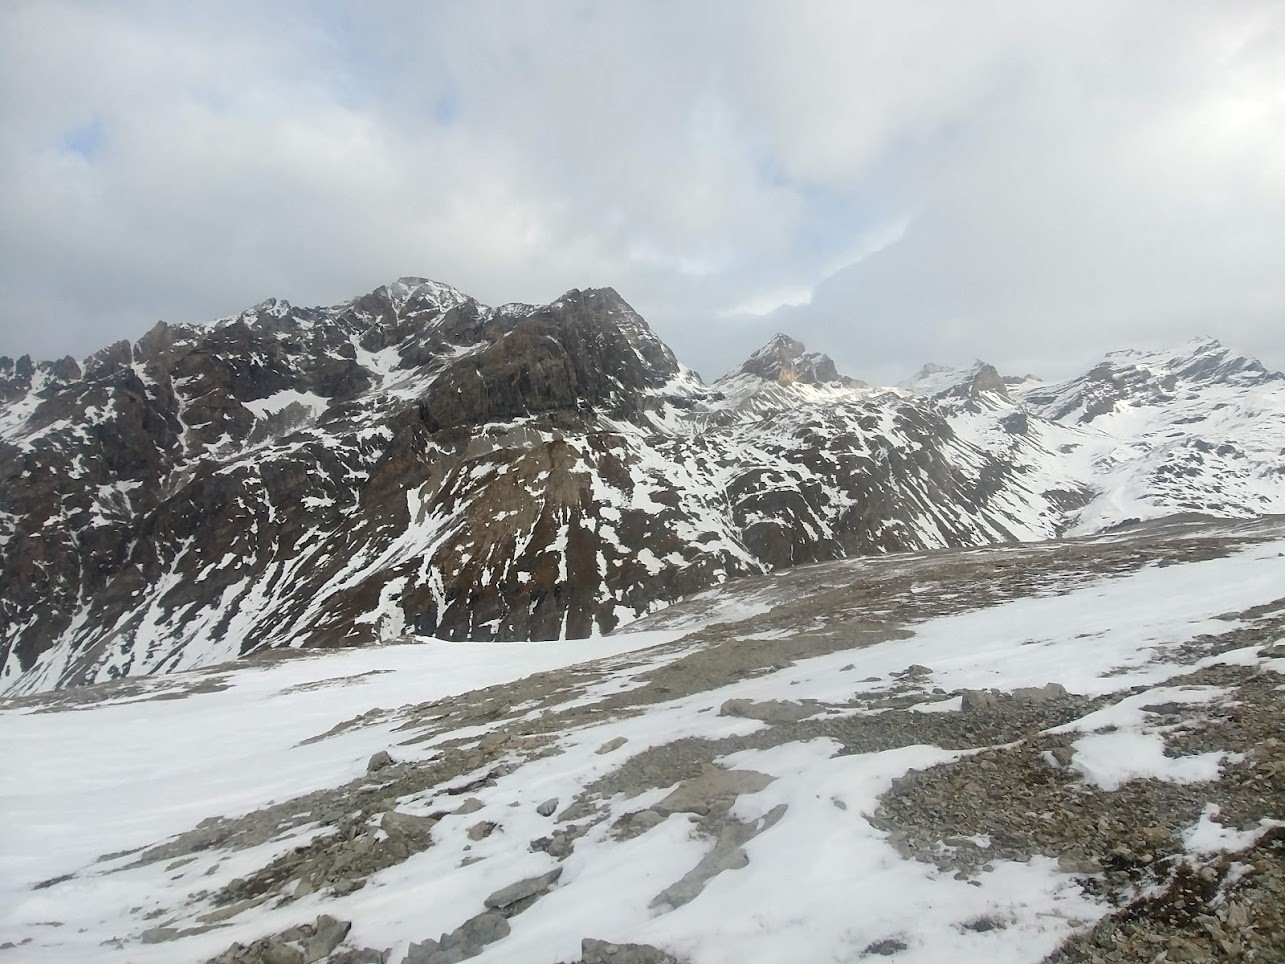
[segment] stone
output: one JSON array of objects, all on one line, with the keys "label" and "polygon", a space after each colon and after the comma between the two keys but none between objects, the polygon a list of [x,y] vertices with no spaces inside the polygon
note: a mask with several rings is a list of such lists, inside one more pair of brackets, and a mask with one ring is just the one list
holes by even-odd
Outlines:
[{"label": "stone", "polygon": [[259,953],[259,960],[264,964],[307,964],[304,953],[289,944],[270,939],[267,944]]},{"label": "stone", "polygon": [[1193,941],[1179,936],[1174,936],[1169,939],[1167,946],[1168,960],[1181,962],[1186,961],[1201,961],[1209,959],[1207,949]]},{"label": "stone", "polygon": [[493,893],[485,899],[484,906],[493,910],[501,910],[526,898],[542,894],[550,888],[562,875],[562,867],[557,867],[542,875],[521,880],[507,886]]},{"label": "stone", "polygon": [[333,883],[332,890],[333,894],[338,897],[345,896],[365,886],[366,880],[354,880],[350,878],[340,878]]},{"label": "stone", "polygon": [[316,918],[314,935],[304,940],[303,953],[305,964],[313,964],[329,955],[343,940],[351,929],[351,922],[338,920],[328,915],[322,915]]},{"label": "stone", "polygon": [[556,810],[558,805],[558,798],[552,798],[543,802],[536,808],[536,812],[541,816],[546,817],[552,816]]},{"label": "stone", "polygon": [[380,828],[392,838],[421,838],[429,836],[437,821],[432,817],[409,814],[394,810],[390,810],[381,815],[380,822]]},{"label": "stone", "polygon": [[331,956],[331,964],[387,964],[390,951],[366,947],[343,950]]},{"label": "stone", "polygon": [[1057,700],[1068,698],[1068,692],[1061,684],[1053,683],[1048,683],[1041,687],[1022,687],[1013,690],[1011,695],[1014,701],[1023,705],[1040,705]]},{"label": "stone", "polygon": [[463,801],[459,807],[453,812],[458,815],[469,815],[482,809],[484,805],[481,800],[475,797],[470,797]]},{"label": "stone", "polygon": [[387,750],[381,750],[372,755],[369,760],[367,766],[367,774],[373,774],[393,765],[395,762]]},{"label": "stone", "polygon": [[432,954],[438,950],[438,942],[430,939],[420,942],[410,942],[407,953],[402,964],[426,964]]},{"label": "stone", "polygon": [[652,809],[647,809],[636,813],[630,816],[628,826],[635,834],[640,834],[664,822],[665,816]]},{"label": "stone", "polygon": [[1057,763],[1064,767],[1068,766],[1072,763],[1075,753],[1074,747],[1068,746],[1061,746],[1054,748],[1051,752],[1051,756],[1055,759]]},{"label": "stone", "polygon": [[177,928],[163,926],[159,926],[143,931],[140,937],[141,942],[145,944],[153,944],[171,941],[180,936],[180,932]]},{"label": "stone", "polygon": [[512,738],[508,733],[497,730],[486,734],[481,739],[479,743],[479,749],[482,753],[487,754],[493,753],[498,751],[510,743]]},{"label": "stone", "polygon": [[769,723],[791,723],[801,721],[822,712],[822,706],[814,704],[809,705],[794,701],[774,700],[758,702],[746,699],[736,699],[723,702],[718,715],[748,718]]},{"label": "stone", "polygon": [[1102,866],[1098,860],[1086,854],[1082,851],[1076,850],[1061,854],[1058,859],[1058,869],[1065,873],[1087,875],[1093,875],[1102,872]]},{"label": "stone", "polygon": [[774,781],[775,777],[752,770],[725,770],[711,764],[705,764],[699,776],[685,781],[651,809],[662,815],[682,812],[705,814],[718,804],[730,804],[740,794],[758,792]]},{"label": "stone", "polygon": [[912,664],[900,673],[894,673],[893,676],[904,678],[921,678],[932,674],[932,668],[920,664]]},{"label": "stone", "polygon": [[450,935],[451,941],[449,945],[446,941],[442,942],[444,946],[462,946],[466,948],[478,948],[501,939],[510,933],[510,925],[503,915],[493,912],[485,912],[467,920],[464,924]]},{"label": "stone", "polygon": [[603,743],[595,752],[599,755],[604,755],[613,751],[621,747],[627,742],[627,738],[623,737],[616,737]]},{"label": "stone", "polygon": [[1000,704],[999,698],[994,692],[983,690],[963,690],[961,710],[966,713],[984,713],[993,712],[999,708]]},{"label": "stone", "polygon": [[581,945],[581,964],[678,964],[677,959],[663,951],[650,945],[630,943],[617,944],[589,938],[584,938]]},{"label": "stone", "polygon": [[493,832],[497,825],[490,821],[481,821],[468,828],[467,835],[470,840],[475,842],[486,838]]}]

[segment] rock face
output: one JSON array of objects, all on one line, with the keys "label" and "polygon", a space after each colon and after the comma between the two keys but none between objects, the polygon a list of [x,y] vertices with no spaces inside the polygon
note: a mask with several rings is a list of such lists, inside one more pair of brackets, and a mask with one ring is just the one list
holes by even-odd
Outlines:
[{"label": "rock face", "polygon": [[[135,343],[118,342],[79,362],[0,358],[0,690],[19,693],[209,664],[278,647],[341,647],[405,637],[508,640],[574,638],[606,633],[683,596],[737,576],[851,555],[1040,538],[1174,512],[1238,515],[1285,510],[1283,377],[1205,342],[1169,357],[1134,357],[1060,386],[1023,387],[979,367],[946,391],[871,389],[840,375],[831,360],[779,335],[731,375],[705,386],[611,288],[568,292],[550,305],[486,307],[446,284],[405,277],[333,308],[299,308],[275,299],[206,326],[158,324]],[[1113,413],[1123,406],[1152,406],[1154,441],[1119,435]]]},{"label": "rock face", "polygon": [[803,344],[783,334],[776,334],[768,344],[758,350],[742,365],[737,374],[748,375],[785,385],[796,384],[817,385],[836,382],[847,385],[858,384],[853,380],[840,375],[832,359],[827,355],[807,351]]}]

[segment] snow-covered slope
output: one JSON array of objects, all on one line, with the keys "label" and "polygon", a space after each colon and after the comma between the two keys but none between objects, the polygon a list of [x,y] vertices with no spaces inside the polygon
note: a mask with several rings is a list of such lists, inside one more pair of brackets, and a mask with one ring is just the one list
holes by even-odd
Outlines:
[{"label": "snow-covered slope", "polygon": [[1129,960],[1229,948],[1271,961],[1280,950],[1285,761],[1279,740],[1285,672],[1285,527],[1275,522],[1154,527],[1082,540],[836,562],[788,570],[703,593],[609,639],[531,644],[427,643],[270,659],[0,702],[3,829],[0,833],[0,939],[21,962],[383,961],[418,964],[449,943],[478,964],[628,961],[763,964],[785,961],[1038,962],[1068,940],[1067,961],[1110,950]]}]

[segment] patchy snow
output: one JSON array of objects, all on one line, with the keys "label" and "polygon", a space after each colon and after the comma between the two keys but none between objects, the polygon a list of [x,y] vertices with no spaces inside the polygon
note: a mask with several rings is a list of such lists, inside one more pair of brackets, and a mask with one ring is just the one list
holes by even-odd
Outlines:
[{"label": "patchy snow", "polygon": [[1230,828],[1217,821],[1221,809],[1215,804],[1208,804],[1196,824],[1189,828],[1183,836],[1187,850],[1196,854],[1212,854],[1225,851],[1239,851],[1254,845],[1263,834],[1276,827],[1285,827],[1285,821],[1267,818],[1261,820],[1257,827],[1243,831]]},{"label": "patchy snow", "polygon": [[[699,635],[671,645],[688,630],[737,634],[737,617],[770,614],[782,601],[761,586],[710,591],[669,628],[577,642],[395,645],[153,679],[113,701],[43,713],[11,706],[0,710],[2,804],[9,829],[0,840],[0,941],[34,936],[23,961],[193,962],[324,912],[354,921],[353,941],[404,955],[408,943],[455,928],[495,889],[556,866],[528,843],[551,832],[536,804],[555,796],[565,806],[585,787],[644,750],[688,737],[715,739],[759,732],[766,724],[716,712],[725,699],[809,699],[842,706],[856,695],[878,696],[912,663],[929,667],[918,686],[1012,688],[1056,681],[1081,694],[1124,693],[1114,704],[1058,729],[1081,734],[1075,748],[1085,777],[1107,788],[1138,776],[1199,781],[1218,777],[1215,755],[1167,759],[1150,704],[1182,702],[1198,713],[1227,697],[1220,688],[1166,684],[1183,667],[1168,658],[1178,645],[1233,625],[1219,615],[1274,601],[1285,583],[1285,542],[1276,540],[1222,558],[1078,580],[1050,593],[920,622],[909,636],[813,657],[617,716],[605,714],[559,734],[556,753],[530,759],[475,791],[482,809],[440,819],[430,849],[373,876],[367,887],[339,899],[313,894],[285,906],[244,910],[222,928],[156,946],[137,942],[152,908],[180,906],[194,892],[215,890],[308,838],[308,827],[249,851],[204,851],[189,866],[125,868],[127,857],[96,863],[97,856],[162,840],[214,814],[233,815],[363,777],[369,754],[388,747],[401,760],[431,759],[441,738],[400,744],[398,711],[316,742],[303,742],[375,707],[403,707],[558,667],[604,669],[570,704],[588,710],[639,685],[640,677],[700,649]],[[732,815],[756,826],[782,805],[785,815],[745,845],[750,867],[718,874],[692,902],[671,911],[651,906],[654,896],[688,872],[710,849],[683,814],[672,814],[641,837],[618,843],[610,831],[616,819],[659,802],[669,787],[603,799],[607,817],[577,842],[556,888],[511,922],[512,933],[474,958],[481,964],[574,960],[582,936],[657,944],[701,964],[854,959],[880,941],[902,942],[898,960],[928,964],[942,959],[1037,962],[1078,926],[1107,912],[1048,856],[1021,863],[998,860],[976,884],[902,856],[868,819],[893,778],[958,758],[961,752],[925,745],[846,755],[828,738],[726,754],[718,764],[768,774],[773,782],[738,799]],[[1220,828],[1209,810],[1185,837],[1193,854],[1248,846],[1255,836]],[[412,814],[454,809],[459,801],[439,788],[397,804]],[[466,829],[484,819],[502,826],[484,840],[469,840]],[[807,634],[801,624],[782,636],[743,630],[746,643]],[[63,874],[76,879],[39,891],[31,884]],[[483,723],[451,735],[478,739],[493,728]],[[966,925],[985,916],[1006,926],[979,930]],[[1235,650],[1226,661],[1248,665],[1252,656]],[[608,740],[626,741],[608,754],[597,752]],[[383,597],[369,618],[386,617]]]},{"label": "patchy snow", "polygon": [[257,418],[264,419],[280,413],[291,406],[300,406],[307,411],[309,417],[316,418],[328,407],[330,400],[310,392],[302,392],[292,389],[285,389],[261,399],[244,402],[244,407],[251,411]]},{"label": "patchy snow", "polygon": [[1147,778],[1179,783],[1198,783],[1217,780],[1222,763],[1229,757],[1225,753],[1215,752],[1177,757],[1166,756],[1164,739],[1160,733],[1122,731],[1086,736],[1074,743],[1075,754],[1072,765],[1084,775],[1087,782],[1109,791],[1115,790],[1128,781]]}]

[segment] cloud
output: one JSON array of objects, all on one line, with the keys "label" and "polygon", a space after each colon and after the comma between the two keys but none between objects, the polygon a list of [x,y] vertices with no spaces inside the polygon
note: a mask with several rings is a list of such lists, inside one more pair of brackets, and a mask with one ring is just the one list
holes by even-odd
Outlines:
[{"label": "cloud", "polygon": [[1118,345],[1164,343],[1204,331],[1285,367],[1285,284],[1275,263],[1285,244],[1285,16],[1276,3],[1056,5],[812,2],[437,3],[119,4],[16,0],[0,8],[0,352],[83,355],[114,338],[136,336],[158,318],[202,321],[275,295],[305,304],[337,302],[401,274],[430,274],[492,302],[549,300],[568,288],[611,284],[634,303],[687,362],[709,374],[732,368],[777,327],[793,332],[858,376],[894,380],[930,357],[955,362],[982,355],[1006,367],[1050,372]]}]

